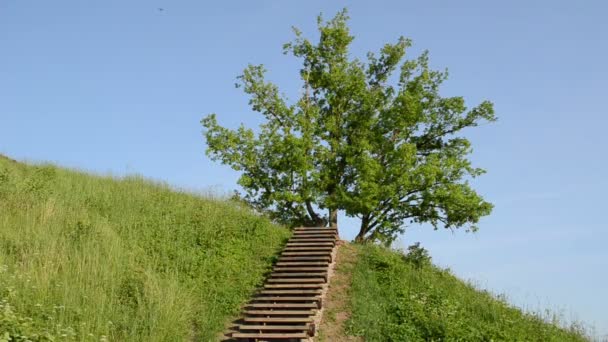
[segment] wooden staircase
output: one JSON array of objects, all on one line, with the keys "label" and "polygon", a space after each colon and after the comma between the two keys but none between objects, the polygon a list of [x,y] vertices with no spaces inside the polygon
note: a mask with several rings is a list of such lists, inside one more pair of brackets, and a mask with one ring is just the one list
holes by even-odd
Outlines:
[{"label": "wooden staircase", "polygon": [[246,306],[243,312],[243,318],[231,334],[232,340],[265,341],[300,341],[314,336],[315,332],[314,316],[322,306],[321,294],[325,284],[327,283],[329,266],[332,261],[332,254],[338,239],[337,230],[333,228],[319,227],[303,227],[295,229],[273,270],[263,287]]}]

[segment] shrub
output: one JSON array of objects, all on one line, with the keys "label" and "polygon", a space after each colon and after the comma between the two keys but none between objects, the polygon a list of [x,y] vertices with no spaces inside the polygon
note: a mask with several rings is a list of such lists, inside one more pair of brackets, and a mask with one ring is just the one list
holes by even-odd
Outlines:
[{"label": "shrub", "polygon": [[431,257],[426,249],[420,246],[420,242],[416,242],[415,244],[408,246],[407,253],[403,256],[403,260],[408,263],[412,264],[416,268],[420,268],[424,266],[427,266],[431,264]]}]

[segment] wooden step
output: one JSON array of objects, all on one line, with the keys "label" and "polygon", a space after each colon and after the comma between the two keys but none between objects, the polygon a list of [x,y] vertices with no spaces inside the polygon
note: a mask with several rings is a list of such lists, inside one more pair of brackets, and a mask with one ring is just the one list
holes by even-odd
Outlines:
[{"label": "wooden step", "polygon": [[[310,261],[310,260],[318,262],[322,262],[326,261],[330,262],[331,257],[331,253],[326,253],[319,255],[309,255],[306,253],[298,252],[301,254],[297,255],[286,255],[288,256],[283,255],[279,256],[279,258],[278,262],[281,262],[285,260],[283,259],[290,259],[290,261]],[[288,252],[291,253],[298,253],[296,252]]]},{"label": "wooden step", "polygon": [[334,246],[334,243],[330,242],[289,242],[285,245],[288,247],[330,247],[330,248]]},{"label": "wooden step", "polygon": [[333,238],[335,239],[339,236],[334,232],[314,231],[299,231],[293,232],[292,237],[312,236],[319,238]]},{"label": "wooden step", "polygon": [[302,252],[308,253],[312,252],[316,253],[319,252],[332,253],[333,248],[331,247],[286,247],[283,251],[283,253]]},{"label": "wooden step", "polygon": [[308,284],[268,284],[264,285],[265,290],[266,289],[309,289],[322,288],[323,284],[321,283],[310,284],[306,283]]},{"label": "wooden step", "polygon": [[296,228],[291,231],[294,233],[300,233],[304,232],[319,233],[317,232],[326,233],[330,233],[337,234],[338,232],[337,230],[333,229],[322,228],[318,229],[306,229]]},{"label": "wooden step", "polygon": [[237,327],[241,330],[252,330],[273,331],[306,331],[310,330],[310,324],[304,325],[240,325]]},{"label": "wooden step", "polygon": [[283,253],[288,252],[308,251],[315,252],[330,252],[334,249],[333,247],[317,246],[313,246],[297,247],[287,246],[283,251]]},{"label": "wooden step", "polygon": [[310,235],[306,234],[308,235],[296,235],[287,241],[297,241],[302,239],[306,240],[311,239],[318,239],[331,240],[328,242],[333,242],[331,241],[337,242],[338,240],[335,236],[315,235]]},{"label": "wooden step", "polygon": [[305,231],[309,232],[310,231],[318,231],[331,232],[335,232],[339,231],[335,228],[319,227],[298,227],[293,229],[294,232],[298,232]]},{"label": "wooden step", "polygon": [[274,279],[276,278],[270,278],[272,279],[268,279],[268,283],[287,283],[298,284],[317,283],[323,283],[325,282],[325,278],[280,278]]},{"label": "wooden step", "polygon": [[321,298],[317,296],[313,297],[307,296],[258,296],[253,299],[253,301],[261,301],[280,302],[285,301],[290,302],[309,301],[318,302]]},{"label": "wooden step", "polygon": [[336,241],[335,239],[325,238],[292,238],[294,239],[289,239],[286,244],[296,244],[300,243],[315,244],[324,244],[335,245]]},{"label": "wooden step", "polygon": [[300,267],[294,266],[296,267],[276,267],[272,270],[275,272],[327,272],[328,268],[326,267]]},{"label": "wooden step", "polygon": [[264,295],[316,295],[320,295],[322,291],[318,290],[262,290],[257,293]]},{"label": "wooden step", "polygon": [[331,251],[322,251],[316,252],[318,251],[314,251],[312,252],[284,252],[280,255],[283,256],[294,256],[298,257],[311,256],[327,256],[331,255]]},{"label": "wooden step", "polygon": [[[289,240],[296,239],[319,239],[334,240],[334,241],[338,239],[337,235],[333,233],[315,233],[317,234],[302,232],[298,232],[297,234],[293,233],[289,239]],[[311,237],[306,237],[308,235]]]},{"label": "wooden step", "polygon": [[314,244],[316,243],[307,244],[301,245],[303,244],[294,244],[288,243],[285,247],[286,249],[293,248],[328,248],[332,249],[336,247],[335,246],[331,244],[326,245]]},{"label": "wooden step", "polygon": [[244,322],[261,323],[284,323],[288,324],[293,323],[313,323],[313,317],[244,317],[243,320]]},{"label": "wooden step", "polygon": [[[287,241],[295,241],[296,238],[297,239],[330,239],[328,240],[338,241],[338,240],[335,236],[317,235],[295,235],[289,240]],[[295,239],[294,240],[290,240],[293,239]]]},{"label": "wooden step", "polygon": [[293,316],[305,316],[314,315],[314,311],[310,310],[247,310],[243,312],[247,315],[253,315],[276,316],[286,316],[284,315]]},{"label": "wooden step", "polygon": [[324,280],[327,276],[327,272],[275,272],[270,275],[271,279],[288,278],[298,277],[303,278],[309,278],[313,277],[324,278]]},{"label": "wooden step", "polygon": [[311,235],[314,236],[322,236],[326,237],[327,236],[332,237],[336,237],[338,233],[331,231],[294,231],[292,235],[293,236]]},{"label": "wooden step", "polygon": [[319,230],[334,231],[338,231],[337,228],[333,227],[296,227],[291,230],[293,231],[312,230]]},{"label": "wooden step", "polygon": [[335,239],[325,238],[293,238],[288,240],[287,244],[298,243],[328,243],[332,245],[336,245],[336,241]]},{"label": "wooden step", "polygon": [[291,262],[277,262],[274,267],[292,267],[296,266],[313,267],[322,267],[327,268],[329,263],[327,261],[323,262],[309,261],[295,261]]},{"label": "wooden step", "polygon": [[300,338],[300,339],[309,337],[307,333],[233,333],[232,336],[233,338],[237,338],[266,339],[291,339]]},{"label": "wooden step", "polygon": [[[318,261],[323,260],[327,260],[330,262],[332,261],[332,257],[331,252],[320,252],[314,251],[308,252],[304,252],[298,251],[300,252],[284,252],[279,259],[279,261],[293,261],[314,260]],[[298,259],[291,259],[296,258]]]},{"label": "wooden step", "polygon": [[303,253],[307,253],[307,255],[312,255],[309,253],[322,253],[331,254],[333,251],[333,247],[286,247],[283,251],[281,255],[283,255],[286,253],[295,253],[299,252]]},{"label": "wooden step", "polygon": [[277,264],[279,263],[286,262],[331,262],[331,256],[329,255],[327,256],[309,256],[311,257],[303,256],[292,256],[280,257]]},{"label": "wooden step", "polygon": [[254,309],[282,309],[286,310],[295,309],[319,309],[318,304],[314,303],[251,303],[246,305],[246,307]]}]

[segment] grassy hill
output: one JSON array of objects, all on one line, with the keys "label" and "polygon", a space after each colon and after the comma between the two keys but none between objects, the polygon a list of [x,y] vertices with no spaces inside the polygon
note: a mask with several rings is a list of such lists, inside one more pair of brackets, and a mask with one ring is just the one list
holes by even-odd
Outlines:
[{"label": "grassy hill", "polygon": [[0,156],[0,342],[11,336],[16,340],[151,341],[213,340],[229,318],[238,313],[239,307],[263,279],[277,253],[290,234],[288,230],[278,227],[231,202],[209,199],[172,190],[166,185],[152,183],[137,177],[117,178],[95,176],[48,165],[31,166],[15,162]]},{"label": "grassy hill", "polygon": [[[91,341],[213,341],[263,279],[290,233],[233,202],[215,200],[173,190],[166,185],[153,183],[138,177],[117,178],[96,176],[46,165],[25,165],[0,156],[0,340],[31,341],[64,340]],[[425,261],[424,255],[415,252],[409,256],[377,246],[345,245],[338,255],[339,264],[331,286],[341,283],[342,306],[333,304],[331,290],[325,317],[334,331],[332,335],[321,328],[321,340],[336,341],[349,340],[348,335],[369,341],[585,341],[581,328],[563,329],[536,316],[523,313],[487,292],[480,291]],[[342,316],[343,330],[336,332],[334,318]]]},{"label": "grassy hill", "polygon": [[[341,248],[338,259],[348,260],[338,267],[335,278],[339,281],[348,278],[349,289],[344,298],[337,298],[345,303],[340,310],[347,312],[350,319],[343,321],[341,335],[362,337],[367,341],[586,341],[585,332],[580,325],[574,324],[566,329],[560,327],[557,320],[551,321],[533,314],[527,314],[508,304],[502,299],[485,291],[481,291],[455,277],[447,270],[440,269],[432,265],[421,249],[414,249],[408,254],[373,245],[347,245]],[[331,330],[339,315],[331,309],[327,318],[335,320],[322,326],[329,336],[326,341],[335,340],[337,335]],[[335,295],[329,299],[336,301]]]}]

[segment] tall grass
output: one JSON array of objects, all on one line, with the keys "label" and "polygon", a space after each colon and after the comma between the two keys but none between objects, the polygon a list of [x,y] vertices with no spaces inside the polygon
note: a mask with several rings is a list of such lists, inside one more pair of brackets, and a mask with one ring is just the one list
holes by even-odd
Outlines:
[{"label": "tall grass", "polygon": [[347,325],[350,334],[364,337],[366,341],[581,341],[587,340],[584,330],[580,325],[573,324],[568,328],[563,328],[555,321],[551,322],[538,315],[527,314],[509,305],[504,300],[485,291],[481,291],[453,276],[449,271],[436,268],[425,257],[419,248],[414,248],[409,255],[372,245],[359,246],[359,259],[354,268],[351,292],[352,315]]},{"label": "tall grass", "polygon": [[261,283],[273,260],[288,237],[289,232],[231,203],[173,191],[166,185],[152,183],[138,177],[116,178],[94,176],[49,165],[30,166],[14,162],[0,156],[0,339],[9,336],[15,339],[46,340],[62,339],[85,341],[152,341],[215,340],[228,318],[236,314],[256,286]]}]

